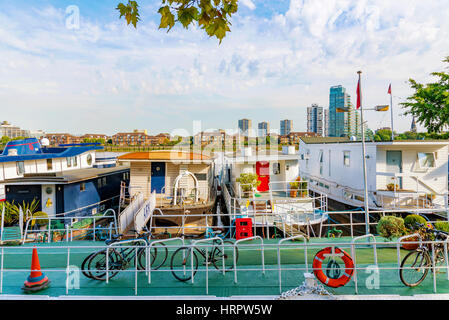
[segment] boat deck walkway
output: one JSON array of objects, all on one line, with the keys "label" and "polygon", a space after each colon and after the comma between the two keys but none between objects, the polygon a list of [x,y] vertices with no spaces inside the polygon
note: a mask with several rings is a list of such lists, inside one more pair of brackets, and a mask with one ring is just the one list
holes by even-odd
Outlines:
[{"label": "boat deck walkway", "polygon": [[[63,297],[101,296],[108,297],[191,297],[195,296],[228,297],[246,296],[257,297],[276,297],[283,292],[301,285],[304,280],[305,265],[305,256],[301,241],[295,242],[296,247],[281,247],[281,290],[280,290],[277,246],[279,239],[264,240],[265,273],[262,272],[262,262],[260,240],[244,242],[253,246],[239,245],[237,280],[236,284],[234,270],[224,274],[210,266],[206,275],[206,268],[199,259],[200,268],[194,278],[194,282],[181,282],[175,279],[171,273],[169,266],[171,253],[161,269],[151,272],[151,284],[145,271],[136,271],[133,265],[107,282],[87,278],[77,271],[85,257],[89,254],[105,247],[103,242],[85,241],[37,244],[41,268],[51,281],[50,287],[31,296]],[[357,268],[358,296],[390,295],[411,296],[425,294],[434,294],[433,275],[431,271],[422,284],[414,288],[405,287],[399,279],[397,260],[397,251],[395,247],[384,247],[379,239],[377,250],[380,274],[378,287],[371,280],[373,274],[368,267],[373,265],[373,248],[368,246],[358,246],[356,250]],[[23,294],[21,287],[30,273],[31,255],[33,245],[26,244],[18,247],[0,247],[3,251],[1,281],[2,292],[0,298],[21,297],[30,298],[30,294]],[[313,256],[324,247],[319,243],[330,243],[332,239],[310,239],[307,254],[309,272],[311,272]],[[449,284],[445,268],[436,274],[436,294],[449,294]],[[325,288],[334,295],[355,295],[354,276],[349,283],[339,288]],[[350,237],[333,240],[347,244],[338,246],[350,254]],[[71,278],[69,289],[66,288],[67,265],[71,266],[75,277]],[[401,258],[409,251],[400,250]],[[169,248],[172,253],[176,248]]]}]

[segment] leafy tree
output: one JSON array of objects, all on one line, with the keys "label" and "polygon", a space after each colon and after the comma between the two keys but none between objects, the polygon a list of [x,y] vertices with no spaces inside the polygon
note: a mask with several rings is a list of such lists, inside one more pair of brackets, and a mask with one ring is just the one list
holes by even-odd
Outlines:
[{"label": "leafy tree", "polygon": [[[428,132],[440,132],[449,125],[449,73],[441,72],[434,72],[430,74],[438,78],[436,82],[425,84],[421,84],[412,79],[408,79],[411,86],[415,91],[413,95],[407,98],[407,102],[401,103],[402,107],[408,110],[404,113],[415,116],[417,122],[425,126]],[[449,63],[449,56],[442,61]]]},{"label": "leafy tree", "polygon": [[4,145],[8,143],[11,139],[7,136],[2,136],[0,142],[0,144]]},{"label": "leafy tree", "polygon": [[[162,4],[158,11],[161,17],[159,29],[167,29],[167,32],[171,30],[173,26],[177,23],[181,24],[186,29],[195,22],[211,37],[214,36],[218,39],[220,43],[230,29],[231,24],[230,19],[232,15],[238,11],[238,0],[162,0]],[[120,12],[120,18],[125,17],[127,25],[132,24],[136,28],[137,24],[140,20],[139,7],[138,2],[129,0],[127,4],[119,3],[116,9]]]}]

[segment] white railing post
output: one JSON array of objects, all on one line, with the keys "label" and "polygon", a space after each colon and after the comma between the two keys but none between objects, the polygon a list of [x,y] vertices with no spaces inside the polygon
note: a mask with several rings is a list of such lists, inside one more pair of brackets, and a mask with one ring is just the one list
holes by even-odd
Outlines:
[{"label": "white railing post", "polygon": [[[147,257],[148,276],[148,283],[151,284],[151,264],[150,260],[151,256],[151,248],[160,243],[163,243],[173,241],[181,241],[182,243],[182,247],[186,246],[185,245],[185,241],[184,238],[181,238],[177,237],[179,238],[174,238],[159,240],[151,242],[148,248],[149,248],[149,251]],[[168,256],[168,252],[167,250],[167,254]]]},{"label": "white railing post", "polygon": [[237,283],[237,274],[236,255],[236,249],[238,244],[245,241],[249,241],[253,240],[258,239],[261,241],[261,246],[262,246],[261,250],[262,266],[262,273],[265,274],[265,270],[264,251],[264,244],[263,239],[259,236],[255,236],[251,237],[238,240],[234,243],[234,282]]},{"label": "white railing post", "polygon": [[68,247],[67,250],[67,260],[66,277],[66,295],[68,295],[69,281],[69,273],[70,269],[69,271],[70,263],[70,247]]},{"label": "white railing post", "polygon": [[355,289],[355,293],[358,294],[358,289],[357,268],[356,255],[355,248],[355,242],[358,240],[366,238],[371,238],[373,239],[373,243],[374,261],[375,265],[378,266],[377,254],[376,241],[375,236],[372,234],[368,234],[353,238],[351,242],[351,253],[354,263],[354,277]]},{"label": "white railing post", "polygon": [[280,245],[284,242],[302,238],[303,240],[303,244],[305,252],[305,259],[306,273],[308,273],[308,264],[307,251],[307,247],[306,238],[302,235],[296,235],[298,236],[288,237],[290,238],[281,239],[278,243],[278,253],[277,257],[278,263],[278,268],[279,288],[279,292],[282,293],[282,271],[281,264]]}]

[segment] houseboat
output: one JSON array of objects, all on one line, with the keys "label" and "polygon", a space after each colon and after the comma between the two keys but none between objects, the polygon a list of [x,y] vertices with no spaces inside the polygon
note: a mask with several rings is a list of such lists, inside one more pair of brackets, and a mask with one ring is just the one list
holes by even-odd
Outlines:
[{"label": "houseboat", "polygon": [[184,234],[198,234],[206,232],[206,227],[214,225],[213,212],[216,201],[216,182],[214,178],[214,158],[198,153],[173,150],[164,151],[136,152],[122,155],[118,157],[119,163],[130,165],[130,175],[129,194],[132,199],[139,196],[146,200],[153,198],[155,202],[153,207],[157,208],[154,218],[149,221],[154,233],[168,231],[174,236]]},{"label": "houseboat", "polygon": [[114,206],[118,206],[121,183],[129,183],[129,166],[116,166],[112,159],[106,159],[106,166],[103,162],[99,165],[96,160],[96,152],[104,148],[98,144],[79,144],[61,145],[57,147],[47,147],[47,140],[40,141],[35,138],[29,139],[10,141],[0,155],[0,182],[3,192],[3,200],[18,205],[25,203],[30,203],[34,200],[37,204],[36,210],[45,212],[48,217],[65,216],[82,216],[96,214]]},{"label": "houseboat", "polygon": [[[305,233],[310,234],[318,230],[317,226],[321,225],[326,220],[327,200],[325,194],[317,197],[309,197],[308,183],[301,178],[298,154],[294,146],[284,146],[282,152],[270,150],[254,150],[249,147],[243,149],[239,152],[226,154],[225,159],[222,187],[225,203],[228,211],[233,216],[249,215],[253,217],[253,221],[256,226],[269,229],[275,227],[288,234],[293,235]],[[251,187],[241,181],[249,173],[258,180]]]},{"label": "houseboat", "polygon": [[[379,210],[399,210],[418,209],[439,210],[446,211],[447,206],[448,182],[448,151],[449,141],[445,140],[426,141],[408,141],[366,142],[366,156],[368,203],[370,209]],[[344,138],[327,137],[319,138],[309,138],[303,137],[300,142],[300,150],[299,159],[301,176],[309,182],[309,189],[314,192],[327,195],[329,200],[329,207],[335,210],[345,210],[365,207],[362,148],[362,142]]]}]

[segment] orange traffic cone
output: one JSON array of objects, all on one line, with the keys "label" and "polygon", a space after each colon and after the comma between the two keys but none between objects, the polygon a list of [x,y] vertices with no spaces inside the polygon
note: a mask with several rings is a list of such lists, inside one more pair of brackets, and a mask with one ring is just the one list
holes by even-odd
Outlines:
[{"label": "orange traffic cone", "polygon": [[32,255],[31,272],[30,276],[26,280],[22,289],[27,292],[35,292],[47,288],[50,283],[50,281],[47,276],[44,275],[41,271],[39,260],[36,247],[34,247]]}]

